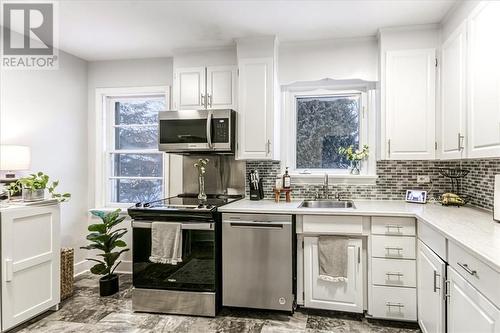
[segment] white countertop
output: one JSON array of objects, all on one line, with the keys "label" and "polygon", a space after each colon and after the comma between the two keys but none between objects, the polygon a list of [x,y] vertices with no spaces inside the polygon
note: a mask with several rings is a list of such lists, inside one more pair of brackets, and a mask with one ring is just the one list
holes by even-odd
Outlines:
[{"label": "white countertop", "polygon": [[356,209],[308,208],[299,208],[302,200],[296,200],[289,203],[284,202],[276,203],[272,200],[251,201],[246,198],[221,207],[217,210],[223,213],[245,213],[304,214],[343,215],[386,216],[399,216],[414,217],[431,226],[450,240],[454,241],[468,250],[500,273],[500,223],[494,221],[492,213],[470,207],[446,207],[436,203],[420,204],[413,204],[402,201],[367,200],[354,200]]}]

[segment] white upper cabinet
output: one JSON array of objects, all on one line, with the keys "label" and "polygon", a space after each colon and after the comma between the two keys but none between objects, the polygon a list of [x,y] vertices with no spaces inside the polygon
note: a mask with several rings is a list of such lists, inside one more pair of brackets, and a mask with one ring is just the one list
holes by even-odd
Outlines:
[{"label": "white upper cabinet", "polygon": [[205,89],[206,83],[206,71],[205,67],[192,67],[190,68],[177,68],[174,74],[174,99],[173,108],[174,110],[195,109],[201,109],[205,107],[206,99],[206,93]]},{"label": "white upper cabinet", "polygon": [[237,45],[238,61],[238,132],[237,159],[254,160],[279,160],[279,122],[280,118],[279,105],[279,94],[277,74],[277,43],[275,37],[254,38],[239,40]]},{"label": "white upper cabinet", "polygon": [[173,110],[198,109],[236,109],[236,103],[235,99],[236,95],[236,70],[235,66],[210,66],[202,67],[176,68],[174,75],[174,97]]},{"label": "white upper cabinet", "polygon": [[235,66],[214,66],[210,67],[207,67],[206,77],[207,77],[206,89],[207,101],[207,109],[235,109],[236,105],[235,101],[236,95],[235,89],[236,85],[236,70]]},{"label": "white upper cabinet", "polygon": [[385,119],[386,159],[403,160],[415,159],[419,160],[435,158],[435,49],[414,49],[408,50],[386,51],[385,84]]},{"label": "white upper cabinet", "polygon": [[500,2],[493,1],[481,4],[471,15],[468,20],[468,138],[468,157],[500,157],[500,49],[498,41],[498,35],[500,31]]},{"label": "white upper cabinet", "polygon": [[466,26],[462,25],[442,44],[441,69],[441,103],[440,132],[439,157],[443,159],[454,159],[465,157],[466,109]]}]

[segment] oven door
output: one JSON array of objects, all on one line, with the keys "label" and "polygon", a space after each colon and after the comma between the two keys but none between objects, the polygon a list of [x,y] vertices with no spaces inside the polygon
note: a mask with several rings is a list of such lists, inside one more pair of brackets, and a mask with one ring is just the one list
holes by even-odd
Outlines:
[{"label": "oven door", "polygon": [[176,265],[153,263],[148,260],[151,254],[151,221],[133,221],[133,284],[135,288],[206,292],[215,292],[216,286],[215,236],[214,223],[199,222],[182,222],[182,261]]},{"label": "oven door", "polygon": [[182,111],[167,111],[159,113],[159,150],[172,153],[228,152],[233,152],[234,136],[234,111],[230,110],[186,110]]}]

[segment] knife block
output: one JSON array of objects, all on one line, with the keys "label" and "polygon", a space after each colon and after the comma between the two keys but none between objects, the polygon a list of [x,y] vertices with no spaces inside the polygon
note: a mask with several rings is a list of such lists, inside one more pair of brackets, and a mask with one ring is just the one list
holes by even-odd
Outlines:
[{"label": "knife block", "polygon": [[258,184],[258,189],[254,188],[254,186],[252,182],[250,182],[250,200],[261,200],[264,198],[264,194],[262,182],[262,179],[259,179]]}]

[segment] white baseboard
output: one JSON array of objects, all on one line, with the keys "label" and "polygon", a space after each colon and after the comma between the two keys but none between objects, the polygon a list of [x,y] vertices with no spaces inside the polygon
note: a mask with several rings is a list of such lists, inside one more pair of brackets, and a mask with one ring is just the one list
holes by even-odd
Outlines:
[{"label": "white baseboard", "polygon": [[[78,276],[85,273],[89,272],[90,267],[91,263],[87,260],[84,260],[74,264],[74,277]],[[116,269],[115,272],[118,273],[127,274],[131,274],[132,272],[132,261],[122,261]]]},{"label": "white baseboard", "polygon": [[85,273],[89,271],[89,263],[87,260],[83,260],[79,262],[74,264],[74,277],[78,276]]}]

